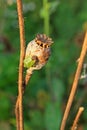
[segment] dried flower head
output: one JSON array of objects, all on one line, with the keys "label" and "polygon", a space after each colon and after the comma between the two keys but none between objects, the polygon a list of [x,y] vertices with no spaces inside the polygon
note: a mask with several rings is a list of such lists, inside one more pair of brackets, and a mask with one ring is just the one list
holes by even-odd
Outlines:
[{"label": "dried flower head", "polygon": [[53,42],[51,38],[50,38],[44,34],[38,34],[35,39],[30,42],[29,43],[26,49],[26,53],[24,63],[24,67],[28,68],[29,70],[31,68],[33,70],[37,70],[42,68],[47,62],[51,53],[50,46],[51,46]]},{"label": "dried flower head", "polygon": [[51,38],[48,37],[44,34],[37,34],[36,39],[35,37],[35,42],[42,47],[47,48],[51,46],[53,42]]}]

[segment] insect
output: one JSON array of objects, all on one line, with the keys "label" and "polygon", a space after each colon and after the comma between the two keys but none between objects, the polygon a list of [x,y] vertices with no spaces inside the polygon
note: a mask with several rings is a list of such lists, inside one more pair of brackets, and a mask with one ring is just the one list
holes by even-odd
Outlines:
[{"label": "insect", "polygon": [[33,70],[37,70],[42,68],[47,62],[50,56],[51,52],[50,46],[51,46],[53,42],[51,38],[50,38],[44,34],[37,34],[36,38],[30,42],[28,44],[26,50],[25,58],[24,63],[24,67],[28,68],[32,68]]}]

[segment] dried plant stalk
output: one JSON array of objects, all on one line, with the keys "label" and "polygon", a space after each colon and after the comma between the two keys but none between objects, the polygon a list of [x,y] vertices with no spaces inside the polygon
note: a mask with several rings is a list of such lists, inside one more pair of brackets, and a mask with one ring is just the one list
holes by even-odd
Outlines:
[{"label": "dried plant stalk", "polygon": [[[24,93],[26,85],[27,85],[30,79],[33,72],[30,68],[26,73],[25,80],[25,86],[23,92]],[[29,72],[29,70],[30,70],[30,71]]]},{"label": "dried plant stalk", "polygon": [[77,128],[77,124],[81,115],[84,110],[84,107],[80,107],[75,118],[75,119],[71,128],[71,130],[76,130]]},{"label": "dried plant stalk", "polygon": [[[28,81],[29,81],[32,74],[34,70],[38,70],[42,68],[47,62],[50,56],[51,50],[50,51],[50,46],[51,46],[53,42],[51,38],[48,37],[44,34],[38,34],[35,39],[30,42],[29,43],[26,49],[26,52],[24,62],[24,67],[25,67],[27,68],[26,73],[25,79],[24,83],[22,87],[22,93],[23,95],[25,90],[27,83],[28,85]],[[19,99],[20,97],[18,96],[16,104],[16,112],[18,119],[19,119],[18,115],[19,114],[20,117],[19,109]],[[18,123],[18,127],[20,130],[20,127]],[[18,113],[17,115],[17,110],[18,112]]]},{"label": "dried plant stalk", "polygon": [[23,115],[23,108],[22,104],[23,100],[23,95],[22,91],[23,85],[23,67],[24,69],[23,65],[24,67],[23,63],[25,54],[25,44],[24,29],[24,21],[22,11],[22,1],[21,0],[17,0],[17,7],[18,15],[19,23],[20,37],[20,57],[19,70],[18,85],[18,90],[19,94],[18,92],[19,96],[18,94],[19,101],[17,98],[16,108],[15,109],[16,114],[17,126],[17,130],[24,130]]},{"label": "dried plant stalk", "polygon": [[[19,113],[19,95],[18,95],[16,103],[15,111],[18,122],[17,120],[17,127],[18,129],[16,130],[19,130],[19,125],[18,120],[19,122],[19,115],[18,117]],[[26,86],[27,85],[29,80],[30,80],[32,73],[32,71],[30,74],[28,73],[25,78],[25,83],[23,84],[25,84],[22,89],[23,90],[22,93],[24,94]]]},{"label": "dried plant stalk", "polygon": [[68,100],[64,114],[61,125],[60,130],[64,130],[65,129],[66,121],[68,117],[71,106],[76,92],[77,88],[77,86],[79,79],[82,67],[82,65],[83,65],[87,50],[87,31],[85,37],[83,44],[82,50],[80,56],[78,65],[75,76],[72,87],[69,98],[68,99]]}]

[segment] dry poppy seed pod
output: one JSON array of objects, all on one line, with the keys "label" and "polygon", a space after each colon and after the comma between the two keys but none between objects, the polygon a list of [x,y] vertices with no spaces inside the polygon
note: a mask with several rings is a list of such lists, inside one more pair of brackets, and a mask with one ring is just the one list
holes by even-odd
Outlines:
[{"label": "dry poppy seed pod", "polygon": [[50,47],[51,46],[53,42],[51,38],[48,37],[44,34],[38,34],[35,39],[30,42],[27,47],[26,50],[25,58],[24,63],[24,67],[25,67],[29,69],[29,68],[33,70],[37,70],[42,68],[47,62],[49,58],[51,52]]},{"label": "dry poppy seed pod", "polygon": [[[30,42],[29,43],[26,49],[26,52],[24,62],[24,67],[28,68],[27,69],[26,74],[25,81],[24,85],[25,84],[27,85],[30,78],[32,74],[33,70],[37,70],[42,68],[47,62],[51,53],[50,46],[51,46],[53,42],[51,38],[48,37],[44,34],[38,34],[35,39]],[[23,88],[23,92],[24,90],[26,88]]]}]

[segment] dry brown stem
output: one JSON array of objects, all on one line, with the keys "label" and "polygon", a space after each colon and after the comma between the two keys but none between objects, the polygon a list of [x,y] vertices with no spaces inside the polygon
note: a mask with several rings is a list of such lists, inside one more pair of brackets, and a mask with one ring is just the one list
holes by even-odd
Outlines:
[{"label": "dry brown stem", "polygon": [[71,128],[71,130],[76,130],[77,128],[77,124],[81,115],[84,110],[84,107],[80,107],[75,118],[75,119]]},{"label": "dry brown stem", "polygon": [[[19,95],[18,95],[16,103],[15,111],[17,123],[17,130],[20,130],[19,119]],[[29,80],[30,80],[32,73],[31,69],[29,72],[29,69],[26,75],[24,84],[25,84],[22,89],[23,90],[22,93],[24,94],[26,86],[27,85]]]},{"label": "dry brown stem", "polygon": [[61,125],[60,130],[64,130],[65,128],[66,123],[69,113],[73,100],[77,89],[77,86],[79,79],[82,67],[82,65],[83,65],[87,50],[87,31],[85,37],[83,44],[82,50],[80,56],[79,62],[77,68],[74,80],[72,86],[72,87],[69,98],[68,99],[68,100],[64,114]]},{"label": "dry brown stem", "polygon": [[30,78],[33,72],[33,70],[29,69],[28,69],[26,73],[25,81],[25,85],[27,85],[29,80],[30,80]]},{"label": "dry brown stem", "polygon": [[23,64],[25,53],[25,44],[24,29],[24,21],[22,11],[23,13],[22,8],[22,1],[21,0],[17,0],[17,7],[18,15],[19,23],[20,37],[20,55],[19,70],[18,85],[18,92],[19,96],[18,94],[19,100],[17,98],[17,102],[16,105],[17,103],[15,110],[16,114],[17,126],[17,130],[24,130],[23,115],[23,108],[22,104],[23,100],[23,95],[22,91],[23,85]]}]

